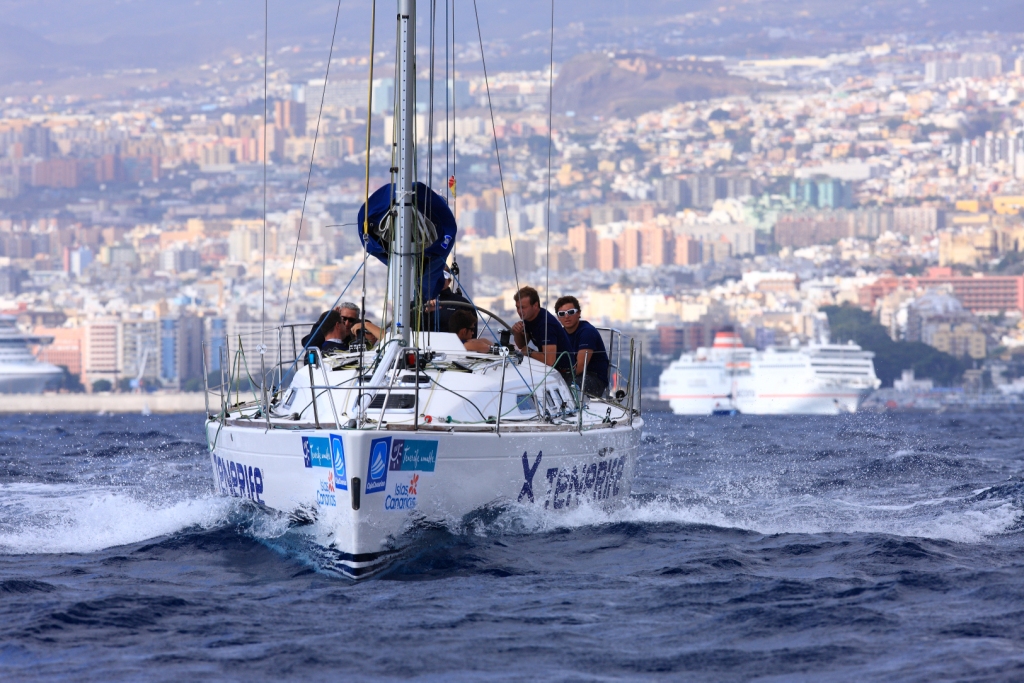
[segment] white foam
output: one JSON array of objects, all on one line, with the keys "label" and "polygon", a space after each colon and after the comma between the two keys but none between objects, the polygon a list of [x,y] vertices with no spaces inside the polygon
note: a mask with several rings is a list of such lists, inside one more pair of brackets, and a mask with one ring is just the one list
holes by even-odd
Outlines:
[{"label": "white foam", "polygon": [[0,488],[0,553],[9,554],[86,553],[139,542],[173,533],[194,526],[208,528],[224,522],[232,506],[232,500],[213,496],[160,503],[143,501],[118,488],[83,487],[79,485],[19,484],[2,484]]},{"label": "white foam", "polygon": [[671,496],[643,502],[633,501],[618,509],[608,510],[589,504],[562,511],[544,510],[530,505],[516,505],[487,528],[475,527],[470,531],[485,534],[490,531],[532,533],[618,523],[658,524],[667,523],[701,525],[744,530],[767,534],[871,533],[970,543],[976,543],[1009,530],[1024,517],[1020,507],[1007,501],[991,501],[951,510],[939,510],[935,507],[955,501],[947,497],[915,501],[904,505],[858,504],[803,495],[795,498],[756,501],[710,500],[697,503],[683,503]]}]

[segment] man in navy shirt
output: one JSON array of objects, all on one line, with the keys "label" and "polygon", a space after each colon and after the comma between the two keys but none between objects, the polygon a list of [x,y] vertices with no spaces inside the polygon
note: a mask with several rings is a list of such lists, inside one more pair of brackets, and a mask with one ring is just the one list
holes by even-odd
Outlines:
[{"label": "man in navy shirt", "polygon": [[[517,312],[521,320],[512,326],[512,331],[517,348],[523,353],[558,370],[568,381],[572,380],[573,362],[569,340],[565,330],[551,313],[541,308],[539,304],[539,294],[534,288],[526,286],[520,289],[514,297]],[[536,347],[538,351],[529,351],[527,347],[531,341]]]},{"label": "man in navy shirt", "polygon": [[555,307],[558,319],[564,327],[569,339],[575,363],[577,383],[584,382],[583,391],[588,395],[598,397],[602,395],[607,388],[609,371],[609,360],[603,340],[599,332],[591,323],[581,320],[581,307],[578,300],[572,296],[563,296],[557,300]]}]

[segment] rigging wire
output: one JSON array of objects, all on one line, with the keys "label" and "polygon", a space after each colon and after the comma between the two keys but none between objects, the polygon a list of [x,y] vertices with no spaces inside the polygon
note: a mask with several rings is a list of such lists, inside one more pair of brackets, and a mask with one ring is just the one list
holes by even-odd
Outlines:
[{"label": "rigging wire", "polygon": [[265,346],[266,314],[266,268],[267,224],[267,157],[268,153],[267,142],[269,88],[268,83],[268,53],[269,17],[269,0],[265,1],[264,72],[264,105],[263,128],[263,212],[262,245],[261,301],[261,346]]},{"label": "rigging wire", "polygon": [[[555,0],[551,0],[551,27],[549,49],[549,94],[548,139],[547,169],[546,186],[546,202],[545,233],[546,237],[545,256],[545,295],[548,305],[552,305],[550,290],[550,244],[551,222],[551,183],[552,149],[553,89],[553,53],[554,31],[554,18]],[[550,315],[545,315],[545,335],[549,334],[547,328],[550,321]],[[575,360],[570,357],[571,366],[575,375]]]},{"label": "rigging wire", "polygon": [[552,174],[553,108],[553,50],[555,22],[554,24],[555,0],[551,0],[551,27],[549,49],[549,97],[548,130],[547,179],[546,218],[545,296],[550,303],[550,246],[551,224],[551,178]]},{"label": "rigging wire", "polygon": [[[373,80],[375,49],[375,22],[376,0],[373,0],[371,6],[371,24],[368,93],[366,139],[365,181],[364,194],[364,220],[363,227],[364,265],[368,254],[365,245],[368,240],[369,218],[369,212],[368,199],[370,191],[370,163],[373,99]],[[366,295],[367,283],[366,268],[363,269],[360,315],[366,320]],[[358,375],[359,373],[360,395],[362,391],[365,343],[360,348]]]},{"label": "rigging wire", "polygon": [[507,226],[517,292],[521,289],[518,274],[507,199],[504,181],[493,108],[485,57],[477,5],[477,1],[473,0],[473,4],[485,83],[488,105],[492,127],[492,132],[502,194],[503,205]]},{"label": "rigging wire", "polygon": [[302,227],[309,191],[314,164],[315,153],[322,117],[332,58],[341,6],[341,0],[338,0],[328,60],[326,65],[325,78],[310,159],[309,168],[297,230],[296,241],[289,278],[284,309],[282,315],[282,323],[287,317],[287,312],[289,304]]},{"label": "rigging wire", "polygon": [[436,0],[432,0],[430,14],[430,36],[429,80],[428,120],[427,143],[428,141],[427,186],[433,186],[433,146],[434,124],[435,52],[436,10]]}]

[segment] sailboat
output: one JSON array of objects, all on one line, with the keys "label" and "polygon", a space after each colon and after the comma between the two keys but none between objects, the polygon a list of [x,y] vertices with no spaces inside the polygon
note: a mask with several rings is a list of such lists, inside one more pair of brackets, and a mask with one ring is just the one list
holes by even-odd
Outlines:
[{"label": "sailboat", "polygon": [[529,506],[553,515],[582,505],[621,506],[631,492],[642,429],[639,344],[615,330],[603,330],[611,366],[608,389],[599,397],[587,396],[554,369],[507,344],[510,323],[488,315],[496,340],[489,352],[469,352],[456,334],[424,330],[420,304],[438,294],[441,272],[457,235],[456,221],[444,198],[415,179],[415,0],[400,0],[398,15],[398,74],[395,105],[397,166],[389,183],[372,194],[360,211],[361,238],[368,253],[388,265],[387,320],[376,346],[327,355],[294,341],[306,329],[287,324],[275,329],[276,346],[236,337],[218,345],[220,383],[207,383],[207,433],[217,491],[290,517],[296,524],[316,523],[324,532],[333,568],[356,580],[380,571],[401,554],[403,534],[416,524],[457,522],[476,510],[498,506]]}]

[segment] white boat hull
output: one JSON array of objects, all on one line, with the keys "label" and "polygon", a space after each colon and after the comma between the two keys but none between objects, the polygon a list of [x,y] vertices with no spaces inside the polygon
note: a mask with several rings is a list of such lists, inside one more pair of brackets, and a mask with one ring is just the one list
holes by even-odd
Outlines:
[{"label": "white boat hull", "polygon": [[668,400],[671,410],[678,415],[711,415],[713,411],[734,407],[739,413],[755,415],[835,415],[856,412],[871,390],[811,390],[804,393],[785,394],[781,393],[758,395],[747,397],[740,395],[731,401],[728,391],[719,395],[685,396],[674,397],[662,395]]},{"label": "white boat hull", "polygon": [[0,394],[41,394],[48,388],[54,388],[60,381],[63,374],[60,368],[48,364],[39,363],[35,364],[0,364]]},{"label": "white boat hull", "polygon": [[489,505],[516,504],[532,505],[555,513],[584,503],[605,506],[619,505],[631,492],[643,422],[637,417],[631,425],[576,431],[515,431],[501,434],[436,431],[320,430],[289,431],[207,422],[216,484],[222,494],[245,498],[280,512],[310,514],[329,534],[340,572],[359,579],[381,569],[398,548],[397,539],[412,522],[458,520],[468,513]]}]

